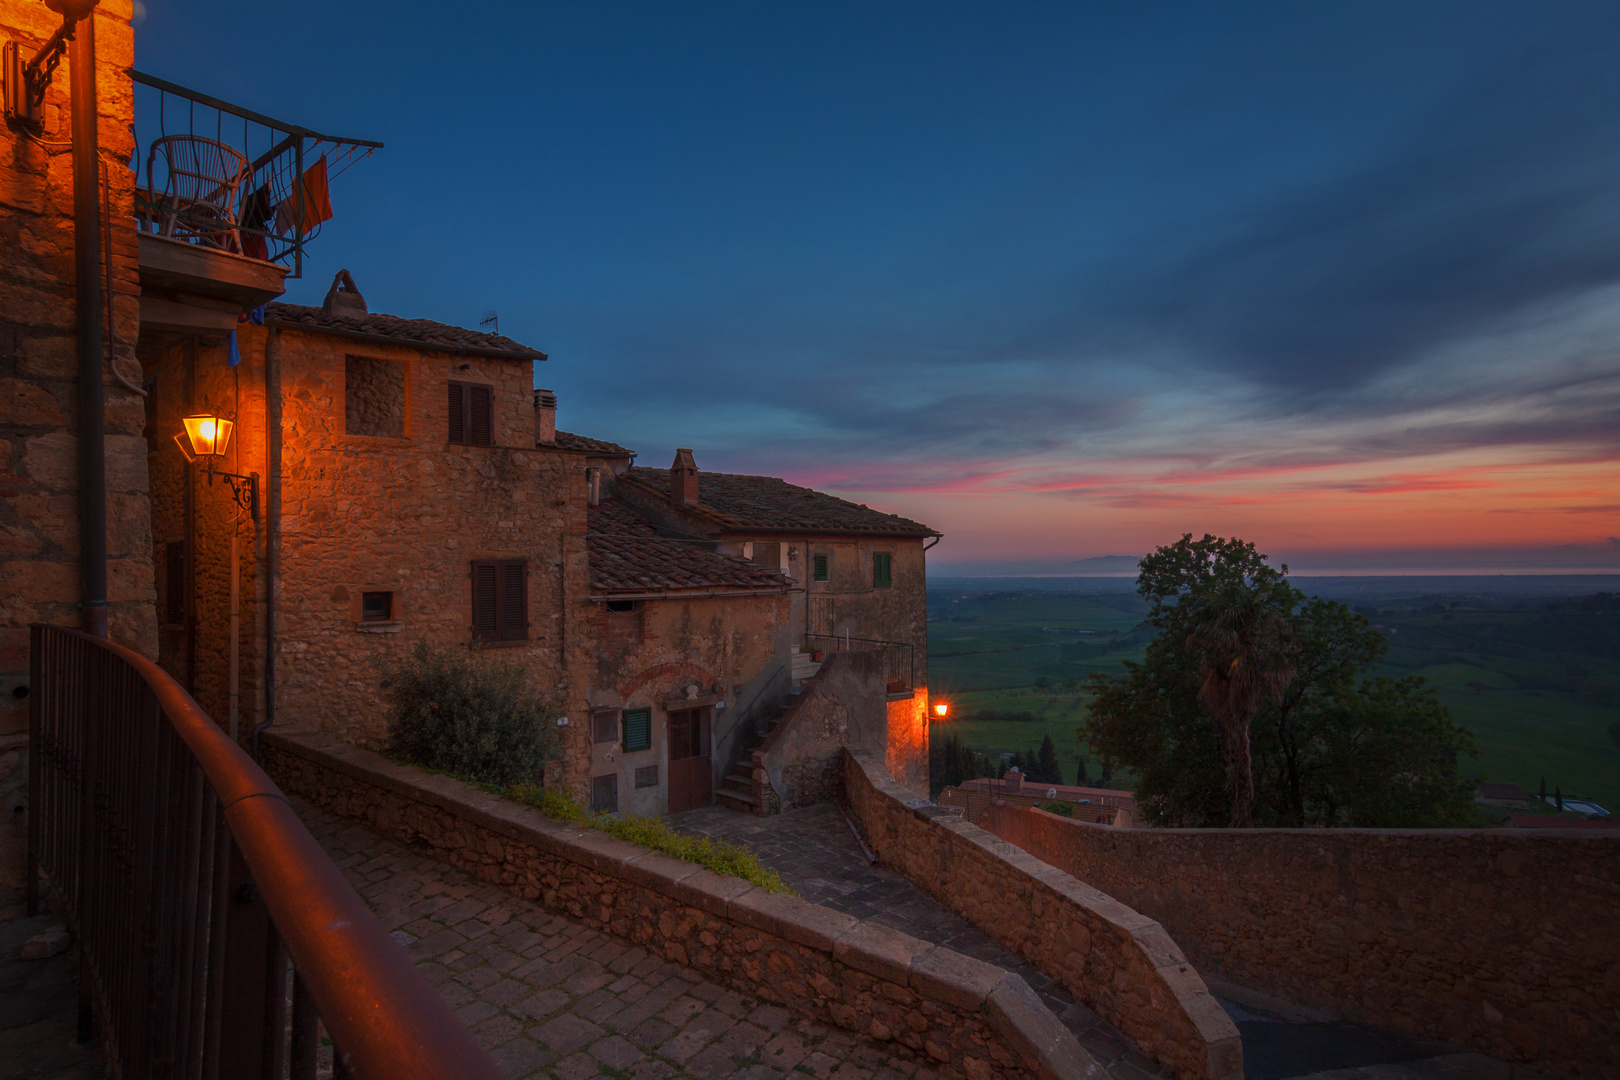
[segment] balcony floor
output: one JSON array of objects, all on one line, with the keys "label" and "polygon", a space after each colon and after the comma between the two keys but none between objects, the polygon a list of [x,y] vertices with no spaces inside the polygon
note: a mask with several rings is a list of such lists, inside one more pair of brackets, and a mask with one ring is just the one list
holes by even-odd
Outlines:
[{"label": "balcony floor", "polygon": [[22,946],[29,939],[58,924],[55,918],[46,914],[33,919],[23,917],[23,898],[20,890],[9,890],[0,900],[4,907],[4,921],[0,921],[0,1080],[47,1078],[54,1080],[99,1080],[104,1071],[99,1048],[75,1043],[77,1021],[76,954],[70,950],[44,960],[23,960],[18,957]]}]

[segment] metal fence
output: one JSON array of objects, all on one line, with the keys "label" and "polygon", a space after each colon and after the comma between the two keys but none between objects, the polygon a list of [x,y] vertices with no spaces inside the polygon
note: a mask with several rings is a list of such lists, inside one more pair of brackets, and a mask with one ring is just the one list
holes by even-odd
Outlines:
[{"label": "metal fence", "polygon": [[379,1080],[455,1077],[498,1079],[499,1070],[381,926],[300,822],[274,784],[165,671],[129,649],[64,628],[36,624],[32,627],[28,911],[38,913],[42,873],[62,905],[81,954],[81,1018],[93,1007],[114,1075],[126,1078],[309,1080],[315,1076],[320,1022],[333,1040],[333,1075]]},{"label": "metal fence", "polygon": [[805,636],[810,646],[818,651],[841,652],[879,651],[883,652],[886,683],[891,693],[915,688],[915,651],[912,644],[855,637],[847,633],[841,634],[810,633]]}]

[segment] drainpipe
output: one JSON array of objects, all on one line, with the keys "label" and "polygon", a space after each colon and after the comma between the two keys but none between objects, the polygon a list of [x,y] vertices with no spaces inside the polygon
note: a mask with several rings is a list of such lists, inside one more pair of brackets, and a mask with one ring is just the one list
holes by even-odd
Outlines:
[{"label": "drainpipe", "polygon": [[276,609],[275,604],[280,558],[280,524],[282,504],[281,471],[282,449],[282,412],[280,358],[280,329],[271,326],[266,333],[265,356],[267,468],[267,504],[264,530],[266,548],[264,720],[254,727],[251,736],[251,754],[256,762],[260,760],[259,744],[261,732],[273,725],[276,717]]},{"label": "drainpipe", "polygon": [[79,445],[81,612],[83,631],[96,637],[107,637],[106,472],[100,274],[101,261],[96,76],[93,13],[79,20],[70,48],[71,137],[74,202],[76,300],[79,396]]}]

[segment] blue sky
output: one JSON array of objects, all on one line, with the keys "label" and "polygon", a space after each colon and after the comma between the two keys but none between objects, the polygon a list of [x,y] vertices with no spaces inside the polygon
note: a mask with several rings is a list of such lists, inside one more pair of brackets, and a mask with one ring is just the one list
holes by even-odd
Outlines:
[{"label": "blue sky", "polygon": [[335,212],[287,299],[317,304],[338,267],[350,268],[374,309],[472,326],[494,308],[503,332],[551,353],[538,378],[560,394],[562,426],[624,443],[658,466],[689,445],[703,468],[777,473],[930,522],[948,534],[934,556],[941,568],[1060,569],[1086,557],[1139,553],[1188,531],[1237,534],[1311,569],[1620,566],[1620,223],[1620,8],[1612,4],[624,5],[277,4],[273,8],[149,0],[136,28],[138,68],[286,120],[388,144],[333,184]]}]

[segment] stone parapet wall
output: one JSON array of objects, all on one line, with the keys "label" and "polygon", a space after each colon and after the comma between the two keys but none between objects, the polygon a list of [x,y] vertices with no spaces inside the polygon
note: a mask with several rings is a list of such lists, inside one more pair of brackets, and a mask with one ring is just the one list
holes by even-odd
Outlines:
[{"label": "stone parapet wall", "polygon": [[838,653],[827,658],[762,745],[752,753],[752,770],[757,811],[763,814],[829,801],[841,791],[843,783],[843,750],[846,743],[882,751],[888,739],[882,653],[873,651]]},{"label": "stone parapet wall", "polygon": [[272,731],[264,736],[264,767],[283,789],[524,897],[694,968],[718,982],[822,1022],[905,1047],[952,1080],[1039,1078],[1043,1080],[1107,1080],[1104,1072],[1018,975],[875,924],[761,888],[541,814],[447,777],[430,775],[312,732]]},{"label": "stone parapet wall", "polygon": [[906,790],[889,776],[878,756],[854,750],[846,756],[845,792],[878,858],[963,915],[1001,943],[1055,979],[1184,1080],[1239,1080],[1243,1075],[1242,1047],[1237,1029],[1169,934],[1150,918]]},{"label": "stone parapet wall", "polygon": [[1003,804],[992,807],[980,822],[997,836],[1159,920],[1207,974],[1335,1013],[1348,1020],[1391,1025],[1514,1061],[1535,1063],[1571,1075],[1614,1078],[1620,1070],[1620,837],[1572,830],[1206,830],[1172,829],[1115,830]]}]

